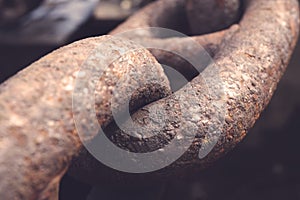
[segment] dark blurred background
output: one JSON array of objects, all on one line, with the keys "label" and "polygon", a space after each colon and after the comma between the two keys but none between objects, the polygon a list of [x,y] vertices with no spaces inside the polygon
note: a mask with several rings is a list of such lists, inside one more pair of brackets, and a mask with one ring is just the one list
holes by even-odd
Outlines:
[{"label": "dark blurred background", "polygon": [[[113,187],[92,187],[75,180],[68,176],[64,177],[61,185],[60,200],[80,200],[85,199],[94,200],[93,194],[103,197],[98,199],[111,200],[128,199],[133,200],[137,199],[166,200],[215,200],[224,199],[237,200],[241,199],[246,200],[263,200],[267,199],[278,200],[286,199],[291,200],[300,199],[300,92],[300,43],[299,41],[289,66],[270,104],[247,136],[234,150],[218,161],[211,167],[194,176],[194,180],[179,181],[163,180],[143,186],[120,185]],[[90,6],[83,10],[82,21],[74,23],[73,29],[68,32],[58,33],[47,41],[44,41],[48,33],[35,20],[42,20],[42,24],[48,23],[47,18],[36,17],[39,13],[31,17],[27,16],[42,5],[52,9],[59,5],[55,0],[50,1],[43,5],[40,1],[0,0],[0,79],[1,83],[14,74],[50,51],[73,41],[91,36],[106,34],[139,8],[151,1],[141,1],[119,0],[111,1],[86,1]],[[73,20],[72,16],[65,16],[66,23]],[[29,36],[21,27],[31,29]],[[45,37],[39,40],[35,40],[38,36],[45,33]],[[22,39],[22,33],[27,36]],[[57,25],[53,24],[54,30]]]}]

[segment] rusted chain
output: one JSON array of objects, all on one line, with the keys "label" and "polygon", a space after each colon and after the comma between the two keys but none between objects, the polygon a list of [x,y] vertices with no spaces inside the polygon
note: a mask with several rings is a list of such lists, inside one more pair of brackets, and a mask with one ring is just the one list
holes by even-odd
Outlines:
[{"label": "rusted chain", "polygon": [[[72,110],[72,93],[74,86],[74,79],[85,74],[76,74],[85,61],[102,41],[107,41],[109,37],[105,36],[83,40],[64,47],[44,57],[1,85],[0,106],[1,110],[0,121],[1,126],[0,149],[0,195],[2,199],[54,199],[57,194],[57,188],[61,177],[65,172],[72,158],[82,147],[81,141],[77,134],[73,119],[73,112],[77,112],[76,108]],[[103,126],[111,121],[110,100],[117,81],[127,74],[132,81],[142,82],[149,78],[157,80],[157,84],[147,85],[138,89],[140,93],[132,96],[132,104],[139,107],[170,94],[169,83],[160,66],[151,54],[144,49],[123,55],[123,60],[116,60],[106,71],[99,84],[105,86],[96,91],[96,107],[101,109],[101,117],[99,121]],[[118,40],[113,40],[110,49],[106,51],[108,58],[120,53],[120,47],[128,51],[136,45]],[[96,51],[94,63],[88,63],[92,67],[90,74],[95,70],[104,70],[105,65],[103,60],[98,60]],[[126,91],[128,86],[124,85],[120,93],[126,98]],[[120,102],[119,107],[124,106],[124,102]],[[83,140],[88,140],[90,136]],[[135,72],[129,75],[131,71]]]},{"label": "rusted chain", "polygon": [[[184,125],[197,126],[198,133],[194,142],[184,156],[167,168],[150,174],[142,175],[142,179],[173,174],[177,177],[181,174],[185,175],[193,170],[203,169],[230,150],[243,139],[248,131],[253,125],[270,100],[278,82],[284,72],[296,43],[299,31],[299,15],[298,2],[294,0],[285,1],[279,0],[266,1],[262,0],[247,0],[245,4],[246,10],[240,23],[233,26],[225,32],[224,38],[217,48],[215,56],[215,64],[211,65],[199,76],[193,79],[191,83],[195,92],[191,94],[188,87],[183,88],[174,94],[145,107],[133,115],[133,120],[137,123],[149,127],[149,134],[154,134],[156,125],[149,120],[147,113],[158,104],[166,106],[170,117],[169,125],[159,132],[163,137],[155,137],[151,139],[134,141],[120,130],[113,127],[110,131],[115,132],[111,135],[120,136],[111,138],[119,146],[130,151],[141,150],[147,152],[157,148],[157,144],[164,144],[177,135],[181,135],[182,130],[177,121]],[[71,167],[70,172],[80,179],[93,184],[99,184],[106,175],[101,173],[107,169],[84,150]],[[219,98],[226,103],[225,124],[221,126],[216,126],[214,132],[222,133],[217,144],[212,151],[203,159],[198,159],[198,150],[213,142],[214,135],[206,135],[212,131],[207,129],[215,124],[222,124],[222,117],[217,118],[223,114],[222,108],[212,106]],[[126,30],[126,24],[129,28],[135,28],[135,24],[146,26],[145,21],[147,13],[156,12],[157,5],[153,4],[131,18],[112,33]],[[197,98],[198,108],[190,110],[189,116],[194,116],[191,112],[195,111],[194,115],[197,116],[197,120],[182,117],[183,114],[176,104],[179,97],[183,97],[187,102],[185,110],[189,110],[190,103]],[[224,89],[224,93],[221,97],[205,95],[209,93],[209,88],[204,85],[213,86],[219,84],[214,80],[219,79],[215,73],[219,73]],[[166,45],[170,41],[169,45],[181,39],[179,38],[173,39],[161,40],[161,45]],[[153,35],[146,33],[147,37],[139,36],[144,40],[154,41],[158,38],[153,39]],[[113,173],[119,178],[126,175],[107,170],[111,178]],[[185,126],[185,131],[190,127]],[[179,121],[177,118],[182,115]],[[220,36],[217,32],[215,36]],[[137,175],[132,177],[136,179]],[[130,146],[126,145],[130,142]]]},{"label": "rusted chain", "polygon": [[[116,28],[110,34],[114,35],[131,29],[153,27],[161,27],[174,29],[189,35],[192,34],[191,38],[195,40],[204,48],[203,50],[213,56],[222,40],[226,30],[221,30],[236,22],[237,22],[240,16],[242,8],[239,0],[229,0],[221,1],[217,0],[209,1],[203,1],[191,0],[187,1],[183,0],[163,0],[151,4],[138,12]],[[159,48],[163,49],[167,46],[170,51],[173,49],[180,53],[185,50],[186,44],[188,43],[187,38],[160,38],[160,36],[144,28],[144,31],[131,33],[129,39],[135,39],[140,38],[143,44],[147,46],[147,44],[155,44],[157,49],[149,49],[159,62],[173,67],[189,79],[195,77],[198,72],[184,60],[174,56],[169,52],[156,50]],[[219,30],[220,31],[204,35],[197,35],[197,33],[207,33]],[[210,16],[213,11],[214,15]]]},{"label": "rusted chain", "polygon": [[[111,32],[113,34],[135,28],[152,27],[163,27],[177,30],[187,34],[201,34],[215,31],[227,28],[231,24],[238,21],[241,13],[241,5],[239,0],[215,0],[211,1],[205,0],[200,1],[194,0],[161,0],[147,6],[131,17],[125,22]],[[139,37],[156,37],[152,32],[144,32],[139,35]]]},{"label": "rusted chain", "polygon": [[[192,146],[181,159],[157,174],[176,172],[182,172],[190,167],[203,168],[234,147],[245,135],[268,103],[287,64],[297,39],[299,30],[299,15],[298,2],[294,0],[274,0],[270,1],[260,0],[248,0],[245,4],[246,10],[240,23],[223,32],[208,36],[198,40],[208,49],[213,45],[212,51],[215,55],[215,64],[209,66],[203,73],[192,80],[190,84],[195,91],[187,91],[187,86],[167,97],[145,107],[134,114],[132,118],[141,123],[138,119],[147,117],[146,111],[157,104],[164,105],[168,108],[169,122],[172,126],[167,130],[161,130],[162,136],[166,133],[172,137],[180,134],[176,116],[182,116],[181,123],[197,127],[198,133]],[[0,178],[0,196],[4,199],[55,199],[59,180],[66,171],[71,160],[83,146],[77,134],[72,117],[71,94],[74,84],[75,73],[99,43],[108,37],[100,37],[77,42],[52,53],[32,65],[0,86],[0,107],[2,111],[0,118]],[[136,108],[170,94],[168,82],[161,69],[149,52],[143,50],[126,55],[127,61],[131,60],[136,65],[130,65],[125,62],[117,61],[107,73],[101,84],[113,86],[117,82],[116,78],[126,74],[130,68],[136,68],[136,73],[130,78],[143,82],[144,73],[163,83],[162,85],[150,85],[142,90],[140,94],[132,98]],[[198,150],[210,142],[214,135],[207,136],[209,125],[220,124],[219,118],[209,118],[218,115],[221,111],[211,106],[218,99],[226,102],[226,110],[225,125],[215,129],[222,134],[212,152],[202,160],[198,160]],[[107,174],[99,173],[104,167],[95,165],[94,159],[78,157],[79,163],[75,163],[78,177],[90,182],[99,182]],[[109,99],[114,86],[109,89],[96,91],[97,106],[103,118],[99,119],[102,125],[106,125],[112,120]],[[196,121],[184,117],[180,110],[175,109],[179,97],[185,98],[186,102],[184,106],[188,107],[190,99],[197,100],[200,109],[190,109],[192,115],[197,117]],[[208,96],[209,87],[204,87],[204,77],[208,86],[219,86],[215,82],[215,71],[218,71],[225,91],[222,95]],[[152,5],[160,4],[164,1],[158,1],[133,17],[138,21],[127,26],[125,22],[116,32],[139,26],[148,19],[143,17],[143,12],[157,7]],[[161,40],[164,46],[176,39],[162,40],[146,34],[143,39]],[[153,22],[164,22],[171,16],[154,15]],[[114,141],[120,146],[124,146],[122,132],[116,130],[115,134],[120,136]],[[117,40],[112,47],[120,45],[130,49],[130,44]],[[165,139],[154,138],[154,144],[165,143]],[[138,142],[132,142],[134,149],[139,149],[142,145]],[[151,150],[152,146],[143,145],[143,151]],[[178,46],[185,44],[177,37]],[[165,1],[170,5],[178,5],[170,1]],[[97,64],[102,62],[96,59]],[[160,23],[151,25],[164,25]],[[85,139],[93,138],[93,135]],[[84,177],[93,178],[88,180]]]}]

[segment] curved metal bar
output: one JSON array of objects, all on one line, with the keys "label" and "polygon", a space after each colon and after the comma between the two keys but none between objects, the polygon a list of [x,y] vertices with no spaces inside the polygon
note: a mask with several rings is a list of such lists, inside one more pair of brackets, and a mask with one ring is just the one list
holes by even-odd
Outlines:
[{"label": "curved metal bar", "polygon": [[[134,67],[137,72],[131,77],[142,82],[145,76],[159,78],[163,84],[158,88],[145,88],[141,91],[144,95],[137,94],[136,100],[137,108],[152,101],[168,96],[149,105],[133,114],[133,119],[147,118],[146,112],[158,104],[168,108],[169,123],[176,126],[161,129],[159,134],[167,136],[185,135],[176,120],[180,115],[180,124],[187,128],[192,127],[197,130],[194,142],[183,156],[173,164],[163,170],[151,174],[152,177],[160,177],[169,173],[183,174],[189,169],[200,169],[207,166],[233,148],[247,133],[268,103],[287,65],[299,34],[299,9],[298,0],[274,0],[270,1],[260,0],[248,0],[245,4],[246,9],[241,21],[238,25],[233,26],[214,43],[214,39],[210,42],[217,45],[214,51],[215,64],[210,65],[188,85],[171,95],[167,79],[151,54],[146,49],[128,55],[128,60],[132,59],[138,65],[132,65],[126,62],[116,61],[115,70],[110,70],[102,84],[113,83],[114,77],[128,75],[126,71]],[[56,198],[58,184],[61,177],[67,169],[72,159],[82,147],[74,125],[72,113],[72,91],[76,72],[87,57],[96,52],[92,52],[98,44],[107,39],[107,37],[101,37],[84,40],[74,43],[50,54],[33,64],[0,86],[0,107],[2,111],[0,115],[0,196],[4,199],[39,199]],[[76,166],[77,176],[89,182],[96,182],[103,181],[103,166],[88,157],[78,157],[79,162]],[[143,18],[142,12],[132,17],[137,19],[136,24],[124,25],[116,30],[120,31],[125,30],[145,24],[149,18]],[[112,88],[104,90],[103,101],[98,101],[98,108],[109,108]],[[99,119],[105,126],[112,120],[111,111],[103,109],[101,114],[104,118]],[[124,132],[115,129],[115,134],[120,136],[115,140],[116,144],[123,145]],[[153,21],[167,22],[168,16],[155,15]],[[129,49],[131,44],[118,40],[114,44]],[[141,141],[133,142],[131,147],[123,147],[131,150],[140,148]],[[145,9],[148,12],[159,7],[154,7],[164,1],[159,1]],[[181,97],[185,102],[181,108],[176,107],[177,103]],[[155,143],[165,142],[165,138],[154,139]],[[210,148],[214,144],[211,152],[206,156],[206,147]],[[145,34],[141,37],[146,40],[154,36]],[[170,0],[166,0],[166,6],[174,6]],[[199,157],[199,150],[204,149],[204,153]],[[111,54],[116,53],[112,44]],[[96,59],[95,70],[100,61]],[[95,136],[91,135],[85,139],[89,140]],[[185,115],[185,110],[189,110],[189,115]],[[218,102],[225,106],[218,107]],[[190,108],[191,103],[197,107]],[[147,126],[154,126],[150,122]],[[182,0],[177,1],[182,5]],[[148,63],[145,67],[142,63]],[[196,118],[190,118],[191,114]]]},{"label": "curved metal bar", "polygon": [[[286,1],[278,0],[267,1],[263,0],[247,0],[245,4],[246,10],[239,24],[232,26],[225,34],[224,38],[216,50],[215,63],[207,67],[204,72],[192,80],[189,86],[185,87],[164,99],[157,101],[133,114],[133,120],[142,125],[139,119],[148,119],[147,113],[159,104],[167,108],[171,124],[177,124],[178,116],[182,116],[179,124],[191,124],[185,128],[194,126],[198,130],[194,142],[183,156],[171,166],[149,175],[145,174],[126,177],[128,179],[147,178],[151,179],[173,174],[177,177],[189,173],[193,170],[203,169],[232,149],[238,143],[242,140],[258,118],[261,112],[265,109],[273,94],[279,81],[285,70],[298,38],[299,30],[299,7],[297,0],[290,0]],[[126,175],[108,170],[84,150],[71,167],[70,173],[89,183],[100,183],[104,176],[101,172],[105,171],[110,177],[114,175],[119,178]],[[112,128],[113,135],[119,135],[113,141],[123,148],[132,151],[139,149],[152,152],[153,146],[144,145],[150,140],[131,141],[130,146],[126,146],[128,138],[120,129]],[[157,144],[166,143],[166,139],[171,135],[171,139],[177,135],[185,135],[187,131],[183,131],[180,126],[167,126],[158,132],[164,137],[153,138],[151,144]],[[190,115],[184,117],[184,111],[188,110],[190,105],[195,103],[196,98],[198,107],[194,109],[197,120],[190,119]],[[185,98],[187,107],[182,110],[173,105],[180,98]],[[147,124],[149,135],[154,134],[156,125],[149,120],[144,120]],[[144,23],[144,13],[141,12],[131,18],[137,19],[136,24]],[[215,145],[211,152],[207,156],[205,153],[199,157],[199,149],[209,148]],[[223,90],[218,95],[210,90],[218,85]],[[133,27],[126,23],[119,27],[122,32]],[[158,8],[154,5],[148,7],[143,11],[151,13],[150,9]],[[141,40],[153,40],[151,36],[141,37]],[[219,101],[223,106],[214,106]],[[207,129],[215,124],[214,130]],[[221,83],[215,80],[222,80]],[[176,148],[180,148],[179,144]]]}]

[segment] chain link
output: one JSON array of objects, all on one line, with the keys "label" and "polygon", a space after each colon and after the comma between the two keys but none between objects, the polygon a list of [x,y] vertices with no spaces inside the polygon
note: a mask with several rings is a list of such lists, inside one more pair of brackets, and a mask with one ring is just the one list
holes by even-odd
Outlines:
[{"label": "chain link", "polygon": [[[58,186],[61,178],[68,169],[72,159],[75,159],[70,169],[70,173],[89,183],[98,183],[115,177],[127,179],[146,178],[153,179],[164,176],[183,175],[195,169],[203,169],[230,150],[242,139],[253,125],[270,100],[277,84],[284,72],[296,43],[299,31],[299,9],[297,0],[245,0],[243,4],[245,8],[241,20],[236,24],[222,31],[217,30],[225,28],[216,24],[208,29],[199,30],[196,21],[191,23],[194,33],[212,31],[219,31],[208,35],[192,36],[214,59],[199,75],[184,59],[175,60],[173,55],[159,50],[151,50],[152,56],[147,50],[129,51],[136,48],[136,44],[107,36],[87,39],[73,43],[47,55],[7,81],[0,86],[0,164],[0,196],[4,199],[57,199]],[[190,147],[177,145],[171,148],[187,148],[186,153],[169,166],[159,171],[139,176],[123,175],[105,167],[91,156],[84,148],[74,123],[73,115],[81,111],[72,109],[72,95],[76,78],[89,78],[98,70],[104,72],[98,83],[101,87],[96,88],[95,97],[95,104],[100,126],[106,126],[112,122],[111,97],[119,79],[128,76],[132,83],[143,83],[145,79],[159,80],[160,84],[148,84],[132,96],[130,103],[133,112],[139,110],[132,115],[133,121],[147,127],[150,135],[162,135],[149,141],[142,138],[132,141],[122,130],[109,126],[113,141],[118,145],[131,151],[141,150],[146,152],[153,151],[153,146],[143,144],[149,142],[158,145],[167,143],[176,136],[185,135],[183,131],[196,130],[196,135]],[[134,28],[158,26],[180,30],[178,24],[173,22],[182,22],[179,18],[185,11],[185,0],[160,0],[148,5],[110,33],[114,35]],[[193,53],[194,49],[183,48],[188,46],[185,38],[165,38],[150,31],[144,31],[128,36],[129,39],[135,38],[144,44],[155,44],[162,48],[167,46],[179,52]],[[168,80],[155,58],[159,61],[168,64],[184,74],[191,82],[172,94]],[[204,1],[205,2],[219,5],[222,18],[228,16],[227,10],[231,12],[228,25],[236,22],[240,8],[235,0],[229,1]],[[161,116],[158,107],[167,108],[168,124],[160,130],[156,129],[155,121],[145,120],[150,110],[155,111],[153,117],[158,120]],[[107,71],[103,71],[105,63],[109,63],[112,56],[122,54],[123,51],[130,52],[124,54],[125,58],[113,60]],[[97,46],[107,40],[111,41],[110,46],[102,52],[98,52]],[[204,13],[198,26],[205,26],[207,19],[219,20],[211,17],[208,13]],[[128,97],[129,84],[121,87],[122,98]],[[78,73],[82,64],[90,67],[88,73]],[[122,100],[113,106],[117,110],[122,111],[124,104]],[[84,143],[96,138],[96,134],[85,136]],[[189,6],[188,17],[193,19],[196,12],[189,10],[195,6]],[[82,119],[88,127],[90,122]],[[189,1],[190,5],[198,1]],[[121,146],[130,142],[127,147]],[[222,91],[221,93],[210,91]]]}]

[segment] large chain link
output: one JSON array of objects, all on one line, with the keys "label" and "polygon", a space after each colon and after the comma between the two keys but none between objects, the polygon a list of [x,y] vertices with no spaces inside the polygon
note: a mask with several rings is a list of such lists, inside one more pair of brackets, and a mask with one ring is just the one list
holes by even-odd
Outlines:
[{"label": "large chain link", "polygon": [[[127,176],[106,168],[89,155],[81,144],[97,138],[97,134],[89,134],[79,137],[72,115],[81,112],[80,108],[72,108],[72,95],[75,85],[75,80],[102,71],[104,75],[98,81],[95,93],[95,108],[100,126],[105,127],[113,121],[111,106],[122,113],[125,102],[121,100],[130,98],[131,112],[135,111],[143,106],[147,105],[133,114],[132,119],[142,127],[147,126],[148,135],[161,135],[146,141],[142,138],[133,140],[120,129],[110,126],[112,138],[115,144],[130,151],[148,152],[160,145],[168,143],[176,136],[185,135],[190,129],[197,130],[191,146],[174,146],[170,149],[186,148],[184,155],[165,169],[143,176],[153,178],[173,174],[184,174],[192,169],[201,169],[207,166],[230,150],[246,135],[270,100],[278,82],[284,72],[296,43],[299,31],[299,9],[297,0],[243,0],[244,10],[240,22],[224,30],[228,25],[236,22],[240,14],[239,1],[235,0],[194,1],[174,0],[160,0],[151,4],[137,13],[110,33],[114,35],[133,28],[160,26],[171,28],[177,28],[175,21],[180,21],[179,17],[187,7],[189,11],[185,20],[191,24],[190,34],[200,34],[214,31],[218,32],[200,36],[192,36],[214,59],[214,63],[209,63],[205,70],[199,74],[187,63],[181,59],[175,59],[170,53],[152,49],[150,54],[146,49],[130,50],[137,48],[137,44],[109,36],[87,39],[73,43],[47,55],[7,81],[0,86],[0,168],[0,195],[2,199],[56,199],[58,184],[74,158],[75,160],[69,171],[86,182],[98,183],[114,176]],[[185,38],[162,38],[150,32],[144,31],[127,37],[136,38],[144,44],[154,44],[159,47],[169,46],[179,52],[193,53],[194,49],[185,48],[188,44]],[[193,79],[185,86],[172,94],[168,79],[155,59],[168,64],[184,74],[189,79]],[[131,85],[118,86],[118,80],[125,77],[133,83],[143,83],[149,80],[155,80],[158,84],[146,84],[132,95],[127,93]],[[167,125],[158,130],[155,121],[148,120],[148,113],[152,110],[153,117],[158,120],[161,116],[160,107],[166,108]],[[111,100],[116,86],[122,95],[119,102],[112,105]],[[99,44],[109,40],[109,47],[102,53],[97,52]],[[128,51],[122,59],[108,60],[124,51]],[[84,65],[90,66],[87,73],[81,73],[80,68]],[[211,24],[216,18],[222,17],[226,22]],[[204,7],[200,1],[209,7],[203,10],[203,15],[195,11]],[[222,88],[222,93],[211,93],[214,88]],[[105,63],[113,62],[104,72]],[[84,124],[88,127],[90,122],[82,118]],[[217,8],[211,17],[210,13],[212,8]],[[91,54],[96,56],[87,62]],[[220,101],[225,106],[217,106]],[[177,137],[179,145],[181,138]],[[205,26],[208,22],[212,26]]]}]

